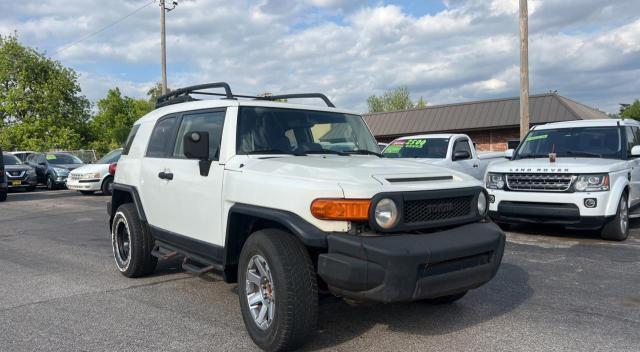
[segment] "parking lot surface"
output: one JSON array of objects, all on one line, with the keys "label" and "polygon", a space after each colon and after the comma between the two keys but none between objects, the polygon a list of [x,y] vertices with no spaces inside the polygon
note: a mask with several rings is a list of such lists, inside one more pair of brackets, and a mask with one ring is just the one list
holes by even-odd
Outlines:
[{"label": "parking lot surface", "polygon": [[[195,278],[181,271],[179,261],[161,262],[152,278],[128,279],[118,273],[113,263],[105,206],[108,198],[103,196],[83,196],[71,191],[40,191],[33,193],[11,193],[7,202],[0,204],[0,351],[57,351],[64,350],[103,351],[126,350],[224,351],[257,350],[246,333],[239,310],[236,286],[210,278]],[[421,302],[389,305],[355,303],[327,297],[321,299],[319,329],[306,346],[306,350],[349,351],[586,351],[638,351],[640,347],[640,223],[632,223],[632,234],[627,241],[619,243],[601,241],[595,233],[536,227],[519,228],[509,233],[503,263],[496,277],[488,284],[471,292],[461,300],[449,306],[433,306]]]}]

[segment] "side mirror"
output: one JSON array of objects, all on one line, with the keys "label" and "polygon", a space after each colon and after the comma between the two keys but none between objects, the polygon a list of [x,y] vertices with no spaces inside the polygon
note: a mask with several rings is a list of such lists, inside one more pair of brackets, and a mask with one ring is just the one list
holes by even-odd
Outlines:
[{"label": "side mirror", "polygon": [[637,146],[632,147],[631,152],[631,156],[636,157],[640,156],[640,145],[635,145]]},{"label": "side mirror", "polygon": [[471,155],[470,154],[468,151],[456,151],[453,156],[453,161],[469,159]]},{"label": "side mirror", "polygon": [[204,131],[192,131],[186,133],[183,138],[184,155],[190,159],[199,159],[200,175],[203,176],[208,176],[211,163],[209,152],[209,133]]},{"label": "side mirror", "polygon": [[508,159],[512,159],[514,154],[514,149],[509,149],[504,152],[504,157]]}]

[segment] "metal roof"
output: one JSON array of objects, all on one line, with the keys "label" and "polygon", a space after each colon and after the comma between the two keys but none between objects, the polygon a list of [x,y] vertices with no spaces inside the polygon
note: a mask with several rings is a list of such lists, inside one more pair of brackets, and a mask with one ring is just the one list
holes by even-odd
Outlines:
[{"label": "metal roof", "polygon": [[[398,136],[423,133],[493,129],[519,126],[519,97],[478,101],[453,104],[429,106],[425,108],[392,112],[374,113],[364,114],[363,117],[376,137],[389,136]],[[608,118],[608,114],[554,93],[543,94],[530,96],[530,123],[535,124],[584,119],[597,119]]]}]

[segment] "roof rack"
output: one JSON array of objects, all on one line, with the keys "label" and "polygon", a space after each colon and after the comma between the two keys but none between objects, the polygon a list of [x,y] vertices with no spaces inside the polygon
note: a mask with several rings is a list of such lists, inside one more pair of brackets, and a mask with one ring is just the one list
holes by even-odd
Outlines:
[{"label": "roof rack", "polygon": [[[225,97],[222,99],[230,99],[245,98],[257,100],[264,100],[273,101],[285,99],[316,98],[322,99],[328,107],[336,107],[323,93],[300,93],[264,96],[257,96],[233,94],[229,85],[225,82],[215,82],[217,83],[212,83],[190,86],[178,89],[158,97],[157,99],[155,108],[159,108],[164,106],[186,102],[201,100],[192,97],[191,94],[218,96]],[[212,88],[223,88],[225,93],[204,92],[203,89],[210,89]]]}]

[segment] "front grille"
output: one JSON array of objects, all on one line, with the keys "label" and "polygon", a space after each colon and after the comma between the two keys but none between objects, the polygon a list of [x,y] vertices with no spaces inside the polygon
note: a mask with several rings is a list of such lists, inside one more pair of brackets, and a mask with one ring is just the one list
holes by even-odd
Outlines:
[{"label": "front grille", "polygon": [[524,174],[518,173],[516,174],[506,174],[506,181],[508,189],[519,191],[547,191],[564,192],[569,190],[574,176],[571,174]]},{"label": "front grille", "polygon": [[470,216],[472,212],[471,204],[474,196],[462,196],[458,197],[433,199],[409,200],[404,202],[404,223],[418,223],[442,220],[448,220]]},{"label": "front grille", "polygon": [[70,174],[69,177],[71,180],[77,180],[81,179],[83,175],[79,174]]},{"label": "front grille", "polygon": [[6,171],[6,174],[8,178],[13,179],[21,179],[25,176],[26,172],[24,171]]}]

